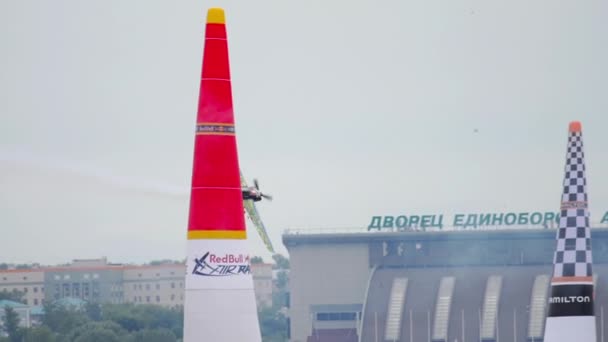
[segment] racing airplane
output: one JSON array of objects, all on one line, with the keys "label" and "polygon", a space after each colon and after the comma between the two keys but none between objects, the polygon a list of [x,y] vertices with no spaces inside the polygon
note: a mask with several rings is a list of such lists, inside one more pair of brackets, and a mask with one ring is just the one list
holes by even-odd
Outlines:
[{"label": "racing airplane", "polygon": [[241,172],[240,179],[241,177],[241,184],[244,206],[248,216],[256,228],[257,231],[269,252],[275,254],[273,246],[265,227],[254,203],[262,200],[262,198],[272,201],[272,196],[270,195],[264,194],[260,191],[258,181],[254,178],[254,187],[248,186],[246,181]]}]

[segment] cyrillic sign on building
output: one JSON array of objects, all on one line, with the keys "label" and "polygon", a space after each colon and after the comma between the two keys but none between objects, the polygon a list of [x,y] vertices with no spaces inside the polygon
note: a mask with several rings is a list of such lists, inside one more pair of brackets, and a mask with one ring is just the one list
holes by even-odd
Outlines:
[{"label": "cyrillic sign on building", "polygon": [[[373,216],[371,222],[368,226],[368,231],[375,230],[395,230],[399,231],[414,230],[420,230],[443,229],[444,225],[458,229],[477,229],[482,227],[527,226],[525,227],[535,226],[547,228],[556,228],[559,224],[560,214],[551,212],[524,212],[518,213],[510,212],[508,213],[457,214],[454,214],[451,220],[445,219],[443,214],[423,215]],[[601,219],[600,224],[608,224],[608,211],[606,211]]]}]

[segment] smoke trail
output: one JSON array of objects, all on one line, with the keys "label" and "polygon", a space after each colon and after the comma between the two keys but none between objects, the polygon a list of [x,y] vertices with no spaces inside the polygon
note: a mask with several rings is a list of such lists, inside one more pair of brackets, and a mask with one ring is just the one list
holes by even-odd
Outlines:
[{"label": "smoke trail", "polygon": [[114,173],[111,169],[105,169],[77,162],[49,156],[32,153],[32,151],[0,149],[0,163],[18,164],[27,167],[62,172],[84,177],[94,182],[119,187],[124,190],[137,192],[151,195],[168,197],[183,198],[188,195],[188,188],[164,184],[155,181],[118,175]]}]

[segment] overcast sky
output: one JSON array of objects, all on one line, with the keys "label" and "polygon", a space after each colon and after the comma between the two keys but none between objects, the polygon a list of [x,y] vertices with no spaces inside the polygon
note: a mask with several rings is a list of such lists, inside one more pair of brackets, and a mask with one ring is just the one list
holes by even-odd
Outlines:
[{"label": "overcast sky", "polygon": [[[240,166],[249,181],[257,176],[264,191],[274,195],[275,201],[259,203],[258,209],[278,250],[285,253],[280,234],[287,228],[367,227],[373,215],[542,211],[558,211],[569,120],[581,120],[583,125],[592,219],[597,222],[608,208],[608,158],[608,85],[608,1],[254,1],[29,1],[3,0],[0,9],[0,262],[61,263],[76,258],[108,257],[113,262],[143,262],[160,258],[184,259],[194,134],[206,10],[213,5],[226,8]],[[251,229],[252,253],[270,259],[255,231]]]}]

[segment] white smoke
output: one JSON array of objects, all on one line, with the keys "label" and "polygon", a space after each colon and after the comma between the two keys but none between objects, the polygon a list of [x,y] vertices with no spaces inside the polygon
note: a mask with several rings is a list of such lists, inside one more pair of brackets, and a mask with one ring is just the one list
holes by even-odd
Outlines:
[{"label": "white smoke", "polygon": [[173,185],[163,184],[157,181],[125,176],[117,174],[110,168],[103,168],[96,166],[88,165],[84,163],[60,158],[56,156],[43,155],[20,149],[0,149],[0,163],[14,164],[31,168],[55,171],[80,176],[88,179],[92,182],[119,187],[123,190],[159,196],[182,198],[188,196],[188,188]]}]

